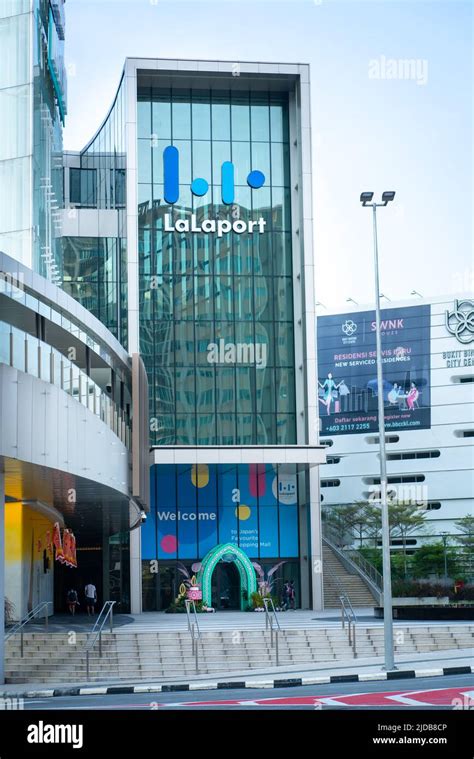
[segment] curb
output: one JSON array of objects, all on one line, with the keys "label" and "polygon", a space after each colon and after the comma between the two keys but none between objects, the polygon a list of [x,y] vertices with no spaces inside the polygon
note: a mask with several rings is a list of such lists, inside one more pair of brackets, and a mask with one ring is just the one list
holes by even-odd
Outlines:
[{"label": "curb", "polygon": [[324,684],[409,679],[467,674],[474,674],[474,666],[454,666],[435,669],[411,670],[394,670],[387,672],[381,671],[371,673],[305,677],[265,680],[231,681],[196,681],[187,683],[167,684],[95,686],[60,688],[29,691],[21,693],[0,693],[0,698],[23,698],[27,699],[38,698],[103,695],[158,693],[205,690],[212,690],[282,688]]}]

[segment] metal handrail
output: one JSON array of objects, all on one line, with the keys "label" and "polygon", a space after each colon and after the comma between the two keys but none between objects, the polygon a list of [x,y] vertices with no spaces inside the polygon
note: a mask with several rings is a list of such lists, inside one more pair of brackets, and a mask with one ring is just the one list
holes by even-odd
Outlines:
[{"label": "metal handrail", "polygon": [[[274,604],[273,599],[268,597],[264,597],[263,602],[265,610],[265,629],[270,628],[270,634],[271,648],[274,648],[274,639],[275,641],[275,649],[276,665],[279,666],[279,635],[282,631]],[[269,611],[268,605],[272,605]]]},{"label": "metal handrail", "polygon": [[[195,604],[194,600],[189,599],[185,599],[185,604],[188,626],[188,631],[190,632],[192,641],[192,653],[195,658],[195,669],[197,675],[199,672],[198,647],[198,641],[202,639],[201,632],[199,626]],[[191,614],[190,610],[192,606],[194,617],[194,622],[191,621]]]},{"label": "metal handrail", "polygon": [[92,630],[88,634],[88,639],[86,645],[86,671],[87,679],[89,679],[89,656],[95,645],[98,638],[99,642],[99,656],[102,657],[102,633],[108,618],[110,621],[110,632],[113,633],[113,607],[116,602],[114,601],[106,601],[104,604]]},{"label": "metal handrail", "polygon": [[341,554],[350,562],[351,562],[361,569],[374,584],[381,590],[383,589],[383,576],[358,550],[350,546],[346,546],[341,542],[337,532],[326,523],[324,523],[323,530],[323,538],[333,548]]},{"label": "metal handrail", "polygon": [[[342,595],[340,596],[341,608],[341,612],[342,628],[345,629],[345,620],[347,620],[348,626],[348,642],[352,647],[354,658],[357,658],[356,641],[356,625],[357,619],[348,598]],[[349,612],[346,606],[346,601],[349,601]],[[352,626],[352,632],[350,631]]]},{"label": "metal handrail", "polygon": [[324,571],[335,585],[338,592],[341,605],[341,614],[342,628],[345,629],[345,622],[347,619],[348,625],[348,637],[349,643],[352,647],[354,658],[357,658],[356,643],[356,629],[357,617],[349,598],[342,584],[337,576],[329,567],[325,567]]},{"label": "metal handrail", "polygon": [[13,635],[20,632],[20,639],[21,657],[23,657],[24,649],[24,643],[23,638],[24,632],[23,627],[35,618],[39,611],[46,607],[45,622],[45,629],[48,630],[48,607],[53,605],[53,601],[45,601],[47,602],[42,602],[29,612],[24,619],[18,622],[6,633],[4,638],[5,642]]},{"label": "metal handrail", "polygon": [[325,528],[325,534],[322,541],[327,544],[334,552],[348,571],[359,575],[368,586],[371,591],[377,598],[379,604],[381,606],[383,590],[383,578],[380,572],[354,549],[350,548],[343,548],[335,542],[333,534]]}]

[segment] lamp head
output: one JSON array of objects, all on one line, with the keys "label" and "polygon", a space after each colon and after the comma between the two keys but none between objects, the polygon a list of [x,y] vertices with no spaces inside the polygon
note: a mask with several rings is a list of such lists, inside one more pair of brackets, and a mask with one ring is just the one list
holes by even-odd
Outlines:
[{"label": "lamp head", "polygon": [[362,192],[360,196],[360,202],[364,205],[371,202],[373,198],[374,194],[373,192]]},{"label": "lamp head", "polygon": [[386,206],[388,202],[395,200],[394,199],[395,195],[395,191],[384,191],[382,195],[382,201]]}]

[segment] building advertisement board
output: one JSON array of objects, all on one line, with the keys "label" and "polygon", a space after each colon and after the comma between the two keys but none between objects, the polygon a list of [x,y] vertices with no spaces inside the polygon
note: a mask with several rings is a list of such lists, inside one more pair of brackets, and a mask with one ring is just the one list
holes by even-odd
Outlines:
[{"label": "building advertisement board", "polygon": [[253,559],[297,557],[299,552],[298,529],[297,477],[294,465],[282,466],[256,464],[252,465],[155,465],[151,467],[151,511],[142,529],[142,558],[147,559],[202,559],[216,544],[231,543],[237,545]]},{"label": "building advertisement board", "polygon": [[[378,430],[377,411],[377,386],[375,310],[318,317],[317,322],[318,354],[318,397],[321,434],[365,433]],[[430,395],[430,305],[420,305],[411,307],[382,309],[381,328],[383,367],[383,387],[386,430],[429,429],[431,422]]]}]

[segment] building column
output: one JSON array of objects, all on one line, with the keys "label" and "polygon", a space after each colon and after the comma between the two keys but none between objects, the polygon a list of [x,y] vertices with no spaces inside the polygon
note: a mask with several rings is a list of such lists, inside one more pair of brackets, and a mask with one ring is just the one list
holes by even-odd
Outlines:
[{"label": "building column", "polygon": [[5,621],[4,616],[5,592],[5,504],[4,481],[5,483],[4,473],[0,471],[0,685],[5,683],[4,659],[5,655],[4,632]]},{"label": "building column", "polygon": [[311,467],[309,471],[309,495],[310,517],[310,529],[312,596],[312,609],[316,611],[323,610],[324,606],[323,583],[323,565],[322,542],[321,519],[320,489],[319,484],[319,467]]},{"label": "building column", "polygon": [[[137,117],[137,81],[134,61],[127,60],[125,64],[125,71],[123,84],[125,103],[125,135],[127,147],[126,191],[127,203],[126,215],[127,229],[127,273],[128,295],[128,353],[140,353],[139,305],[139,287],[138,228],[138,206]],[[139,527],[130,532],[130,592],[131,612],[135,614],[141,613],[142,609],[141,535],[141,528]]]},{"label": "building column", "polygon": [[130,584],[131,614],[138,614],[142,613],[142,579],[141,556],[141,526],[131,531],[130,536]]}]

